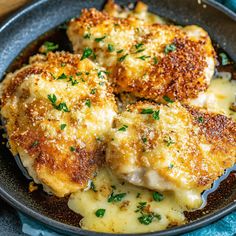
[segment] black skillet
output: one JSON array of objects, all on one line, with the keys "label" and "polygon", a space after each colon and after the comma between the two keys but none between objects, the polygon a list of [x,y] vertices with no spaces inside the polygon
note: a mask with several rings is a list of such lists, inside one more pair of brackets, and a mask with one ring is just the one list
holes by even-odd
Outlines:
[{"label": "black skillet", "polygon": [[[3,78],[6,71],[13,70],[19,68],[23,63],[27,62],[27,57],[35,53],[42,42],[49,39],[60,44],[60,49],[71,50],[68,40],[65,35],[64,27],[54,28],[67,20],[79,14],[82,8],[87,8],[94,7],[101,10],[105,2],[102,0],[91,1],[77,0],[39,0],[32,3],[17,13],[2,25],[0,27],[0,78]],[[46,194],[41,190],[28,194],[28,181],[17,166],[10,152],[4,144],[5,140],[1,137],[0,152],[0,196],[17,209],[53,229],[58,232],[73,235],[110,235],[108,234],[101,234],[80,229],[78,224],[81,217],[68,209],[67,204],[67,199],[60,199]],[[152,0],[148,1],[142,0],[148,4],[151,11],[172,20],[178,24],[197,24],[205,28],[209,33],[213,40],[219,44],[231,57],[236,63],[236,15],[231,11],[212,1],[182,0]],[[154,233],[147,233],[141,235],[174,235],[188,232],[209,224],[217,220],[236,209],[236,175],[231,173],[227,179],[222,182],[218,190],[208,197],[208,205],[202,210],[195,211],[194,213],[185,213],[190,222],[185,225]],[[117,3],[127,5],[127,1],[123,0],[117,1]],[[22,52],[24,53],[13,63],[14,59]],[[47,34],[43,34],[53,29],[55,29]],[[31,47],[27,47],[30,43]]]}]

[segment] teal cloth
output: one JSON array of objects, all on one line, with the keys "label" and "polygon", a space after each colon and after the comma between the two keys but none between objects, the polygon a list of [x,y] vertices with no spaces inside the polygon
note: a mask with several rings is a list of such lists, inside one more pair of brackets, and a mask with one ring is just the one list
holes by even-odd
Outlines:
[{"label": "teal cloth", "polygon": [[[182,235],[183,236],[236,236],[236,211],[220,220],[205,227],[189,233]],[[26,234],[32,236],[63,236],[63,235],[52,231],[41,224],[20,213],[19,212],[19,216],[21,220],[22,224],[22,231]],[[216,0],[219,2],[224,5],[228,7],[235,12],[236,12],[236,0]]]}]

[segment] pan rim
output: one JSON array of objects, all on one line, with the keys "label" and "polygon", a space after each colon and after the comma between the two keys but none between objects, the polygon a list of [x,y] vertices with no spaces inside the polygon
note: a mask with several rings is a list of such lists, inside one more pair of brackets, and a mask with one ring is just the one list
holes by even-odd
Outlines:
[{"label": "pan rim", "polygon": [[[160,236],[169,235],[174,235],[189,232],[200,228],[214,222],[227,215],[236,209],[236,201],[219,210],[209,215],[202,217],[199,219],[187,224],[172,228],[172,229],[146,233],[122,234],[117,234],[96,232],[82,229],[78,227],[63,223],[50,218],[38,212],[34,209],[26,206],[21,202],[15,199],[13,196],[3,189],[0,184],[0,197],[2,198],[9,204],[19,211],[29,216],[35,220],[58,232],[74,234],[97,236],[102,235],[106,236],[119,235],[136,236],[134,235],[152,236],[156,235]],[[0,24],[0,34],[7,28],[11,26],[18,19],[22,17],[27,13],[44,3],[50,0],[33,0],[33,1],[17,11]],[[236,14],[232,11],[219,3],[212,0],[203,0],[202,2],[215,8],[225,14],[233,20],[236,21]]]}]

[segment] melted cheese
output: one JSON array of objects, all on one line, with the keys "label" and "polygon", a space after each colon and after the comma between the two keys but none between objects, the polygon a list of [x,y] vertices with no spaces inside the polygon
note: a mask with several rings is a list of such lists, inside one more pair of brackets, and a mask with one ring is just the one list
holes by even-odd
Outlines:
[{"label": "melted cheese", "polygon": [[[164,192],[164,200],[158,202],[154,201],[152,196],[153,192],[143,188],[134,186],[125,182],[124,184],[114,176],[106,169],[102,169],[94,180],[94,182],[97,192],[92,190],[82,191],[72,194],[68,203],[70,209],[80,214],[84,217],[80,223],[81,227],[84,229],[100,232],[127,233],[149,232],[166,229],[168,226],[181,225],[186,221],[183,213],[183,209],[180,204],[176,204],[175,196],[170,192]],[[162,219],[158,220],[156,219],[148,225],[141,224],[138,219],[141,215],[136,212],[139,202],[147,202],[150,206],[150,210],[160,215]],[[108,199],[112,191],[111,186],[115,186],[114,194],[122,193],[126,193],[126,196],[120,202],[110,203],[109,204]],[[104,216],[101,218],[96,216],[95,213],[99,208],[106,209]]]},{"label": "melted cheese", "polygon": [[235,103],[236,95],[236,81],[231,80],[231,75],[232,74],[224,72],[219,73],[217,77],[212,80],[210,85],[207,91],[199,96],[198,98],[191,101],[190,102],[191,105],[194,105],[199,106],[205,108],[209,111],[210,111],[222,114],[226,116],[231,117],[235,120],[236,120],[236,113],[229,109],[231,105],[234,101]]}]

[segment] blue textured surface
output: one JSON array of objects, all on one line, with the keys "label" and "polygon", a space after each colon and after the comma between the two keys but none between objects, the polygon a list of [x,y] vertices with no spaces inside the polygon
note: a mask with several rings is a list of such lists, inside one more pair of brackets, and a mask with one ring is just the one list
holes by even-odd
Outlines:
[{"label": "blue textured surface", "polygon": [[[232,236],[236,235],[236,212],[234,212],[229,215],[218,221],[205,227],[195,231],[182,235],[185,236]],[[22,231],[27,234],[29,235],[40,236],[63,236],[48,229],[25,216],[19,213],[20,218],[22,223]],[[231,9],[236,12],[236,0],[218,0],[218,1]]]}]

